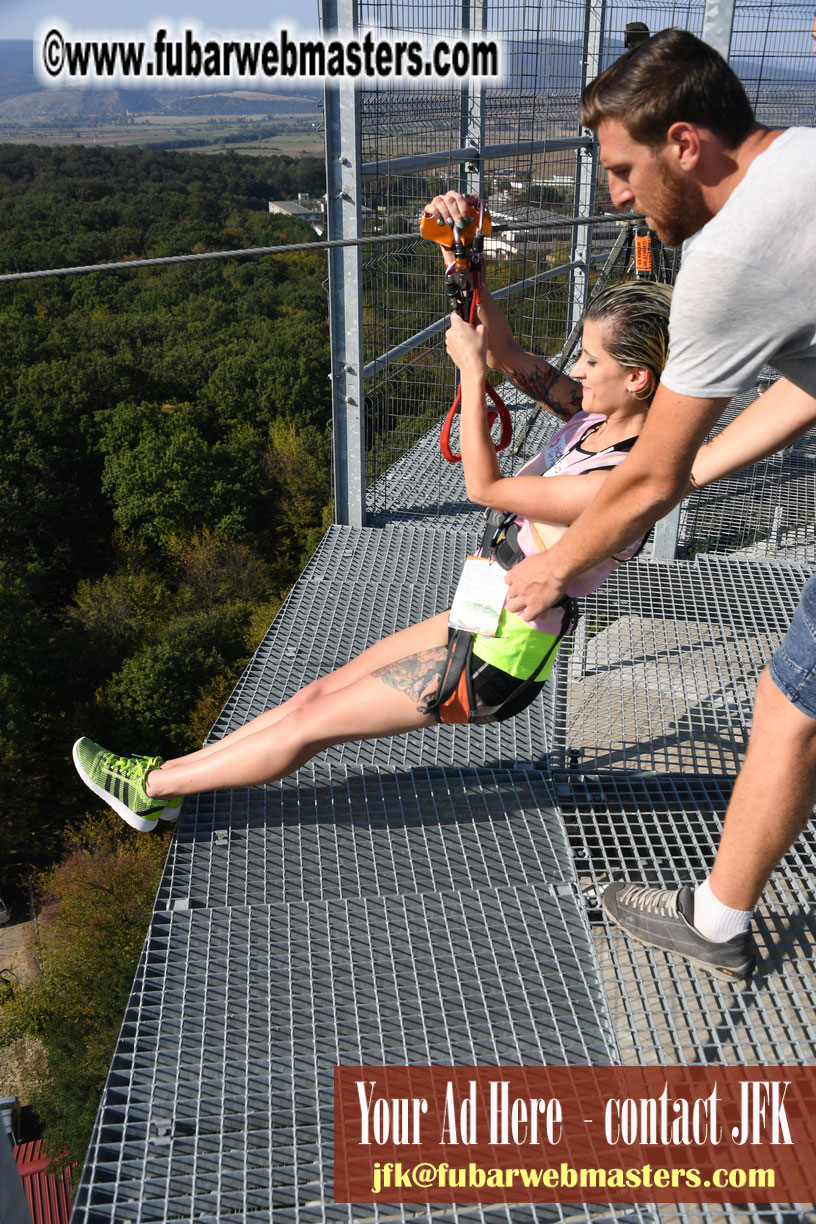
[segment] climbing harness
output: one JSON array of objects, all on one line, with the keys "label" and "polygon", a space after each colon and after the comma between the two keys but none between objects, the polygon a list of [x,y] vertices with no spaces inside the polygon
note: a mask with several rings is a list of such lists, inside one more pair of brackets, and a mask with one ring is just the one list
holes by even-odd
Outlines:
[{"label": "climbing harness", "polygon": [[[563,611],[560,627],[532,673],[520,681],[502,701],[492,706],[481,706],[476,702],[472,679],[473,635],[469,630],[450,628],[445,668],[437,697],[432,707],[442,724],[459,724],[492,720],[501,721],[503,711],[512,703],[514,707],[536,684],[539,676],[553,656],[563,638],[577,622],[579,616],[578,603],[566,594],[555,606]],[[516,515],[493,510],[487,512],[479,556],[488,558],[507,570],[524,558],[524,554],[517,545]]]},{"label": "climbing harness", "polygon": [[[484,238],[493,230],[490,215],[483,201],[475,201],[474,206],[479,212],[460,230],[440,222],[439,218],[422,216],[420,229],[422,237],[438,243],[450,251],[451,258],[446,267],[446,288],[451,309],[471,325],[476,322],[484,278],[484,261],[483,250]],[[512,421],[505,403],[494,387],[487,381],[487,392],[495,407],[488,410],[488,423],[491,428],[498,418],[501,425],[500,440],[494,444],[497,452],[505,449],[512,441]],[[442,427],[440,446],[445,459],[452,463],[461,461],[461,454],[452,452],[450,441],[452,425],[461,403],[461,383]]]},{"label": "climbing harness", "polygon": [[502,713],[510,703],[515,704],[534,687],[540,674],[552,657],[563,638],[578,619],[577,603],[569,597],[564,597],[557,606],[564,606],[561,627],[533,672],[519,683],[509,695],[493,706],[479,706],[474,699],[471,664],[473,643],[473,635],[466,630],[450,629],[446,666],[437,700],[431,708],[438,712],[440,722],[444,724],[459,724],[492,720],[501,721]]},{"label": "climbing harness", "polygon": [[[579,619],[579,606],[574,596],[566,595],[553,607],[561,612],[561,619],[543,656],[530,676],[518,683],[504,700],[493,706],[479,706],[475,698],[472,675],[473,631],[453,627],[449,628],[448,651],[439,692],[433,707],[442,723],[482,722],[491,719],[500,720],[506,707],[516,704],[531,690],[565,636]],[[522,473],[554,476],[560,474],[578,475],[615,467],[628,454],[636,439],[626,439],[597,452],[585,451],[582,444],[601,425],[602,421],[579,413],[579,418],[562,427],[548,446],[524,466]],[[499,510],[486,510],[486,523],[478,552],[479,558],[488,558],[507,572],[537,549],[535,527],[527,519]],[[575,592],[582,596],[599,585],[618,564],[632,559],[643,547],[645,536],[608,560],[609,566],[594,572],[591,587]],[[538,465],[543,462],[547,466],[542,470]]]}]

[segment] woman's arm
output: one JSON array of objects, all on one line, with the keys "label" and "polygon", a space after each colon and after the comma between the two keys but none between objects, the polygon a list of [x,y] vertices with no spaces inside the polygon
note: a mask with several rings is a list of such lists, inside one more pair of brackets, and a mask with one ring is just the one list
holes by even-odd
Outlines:
[{"label": "woman's arm", "polygon": [[488,327],[489,339],[487,362],[490,367],[501,371],[527,395],[550,410],[563,421],[569,420],[582,406],[582,389],[580,384],[559,371],[544,358],[522,349],[515,341],[506,318],[487,289],[483,287],[479,315],[480,321]]},{"label": "woman's arm", "polygon": [[816,399],[795,386],[786,379],[781,378],[742,411],[737,418],[711,440],[698,450],[692,469],[693,483],[700,488],[720,478],[778,451],[804,434],[816,421]]},{"label": "woman's arm", "polygon": [[598,472],[577,476],[561,476],[544,479],[539,476],[502,477],[488,425],[485,403],[486,361],[488,335],[484,325],[471,326],[454,314],[445,340],[448,351],[460,371],[462,394],[460,426],[460,445],[468,498],[477,503],[550,523],[567,525],[583,511],[600,487],[607,473]]},{"label": "woman's arm", "polygon": [[[488,328],[489,340],[486,355],[487,366],[503,373],[526,394],[564,421],[568,420],[581,408],[582,396],[581,385],[558,370],[545,359],[521,348],[514,339],[508,321],[488,290],[482,287],[479,320]],[[474,216],[471,201],[459,193],[452,191],[433,198],[423,211],[426,216],[436,215],[445,222],[453,233]],[[450,257],[450,247],[441,246],[441,252],[446,262]]]}]

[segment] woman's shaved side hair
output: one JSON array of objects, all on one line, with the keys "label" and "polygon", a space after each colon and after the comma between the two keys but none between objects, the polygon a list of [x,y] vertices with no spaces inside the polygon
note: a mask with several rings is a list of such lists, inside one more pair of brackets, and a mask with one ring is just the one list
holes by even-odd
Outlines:
[{"label": "woman's shaved side hair", "polygon": [[728,64],[716,50],[687,31],[672,28],[660,32],[625,53],[583,90],[579,111],[580,122],[594,131],[604,119],[619,119],[635,142],[654,148],[663,147],[669,127],[676,122],[685,121],[709,129],[731,150],[741,143],[754,123],[754,114],[743,85]]}]

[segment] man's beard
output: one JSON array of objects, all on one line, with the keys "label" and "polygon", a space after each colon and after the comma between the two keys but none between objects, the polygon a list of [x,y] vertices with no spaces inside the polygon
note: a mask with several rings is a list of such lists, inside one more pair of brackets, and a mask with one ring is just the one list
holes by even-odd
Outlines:
[{"label": "man's beard", "polygon": [[647,211],[653,227],[659,238],[666,246],[675,247],[702,228],[714,216],[704,201],[702,191],[698,183],[673,173],[663,162],[658,162],[659,181],[656,186],[652,206]]}]

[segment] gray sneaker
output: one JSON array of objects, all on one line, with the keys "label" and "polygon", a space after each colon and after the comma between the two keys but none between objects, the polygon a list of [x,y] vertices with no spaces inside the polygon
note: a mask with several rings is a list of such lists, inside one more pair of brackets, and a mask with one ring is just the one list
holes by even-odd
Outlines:
[{"label": "gray sneaker", "polygon": [[628,883],[617,883],[607,886],[601,900],[606,914],[632,938],[645,944],[686,958],[703,971],[722,979],[734,981],[750,978],[755,968],[756,956],[754,941],[749,930],[721,943],[709,941],[693,927],[693,889],[686,885],[677,890],[666,890]]}]

